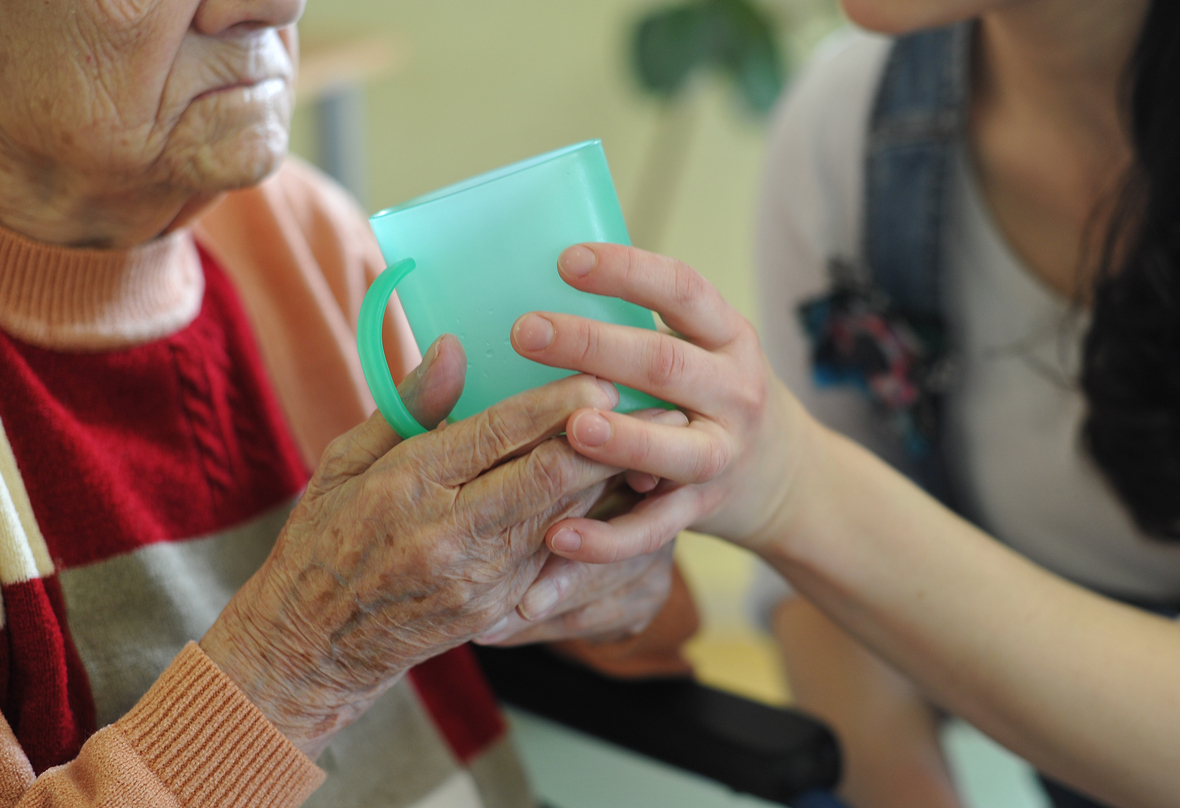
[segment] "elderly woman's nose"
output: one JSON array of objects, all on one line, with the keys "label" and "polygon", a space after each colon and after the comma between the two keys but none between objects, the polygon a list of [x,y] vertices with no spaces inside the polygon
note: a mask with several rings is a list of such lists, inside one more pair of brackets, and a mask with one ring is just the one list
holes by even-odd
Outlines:
[{"label": "elderly woman's nose", "polygon": [[305,0],[202,0],[192,23],[201,34],[216,36],[230,31],[236,28],[245,30],[268,27],[281,27],[295,23],[301,16],[305,6]]}]

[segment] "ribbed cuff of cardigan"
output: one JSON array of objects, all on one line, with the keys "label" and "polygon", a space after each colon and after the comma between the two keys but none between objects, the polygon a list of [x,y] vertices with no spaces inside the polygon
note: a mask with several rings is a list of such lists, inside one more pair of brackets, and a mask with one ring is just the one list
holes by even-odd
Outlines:
[{"label": "ribbed cuff of cardigan", "polygon": [[322,782],[325,774],[270,723],[262,713],[196,644],[190,641],[136,706],[116,724],[139,755],[185,806],[208,808],[283,808],[300,805]]}]

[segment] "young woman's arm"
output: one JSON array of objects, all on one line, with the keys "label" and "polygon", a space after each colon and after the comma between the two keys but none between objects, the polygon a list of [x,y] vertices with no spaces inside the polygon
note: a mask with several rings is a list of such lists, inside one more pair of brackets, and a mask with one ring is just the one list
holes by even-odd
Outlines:
[{"label": "young woman's arm", "polygon": [[756,550],[838,623],[914,679],[944,707],[966,718],[1048,773],[1118,806],[1172,806],[1180,788],[1180,626],[1098,597],[1033,565],[953,514],[861,447],[817,424],[772,376],[752,328],[694,271],[678,262],[616,245],[594,244],[567,249],[558,265],[567,283],[589,292],[618,296],[656,310],[684,339],[556,314],[524,315],[513,330],[513,344],[527,358],[609,378],[677,404],[690,417],[688,427],[660,426],[608,411],[579,410],[565,424],[570,443],[577,451],[609,465],[648,472],[666,480],[630,513],[607,522],[582,519],[563,520],[549,529],[545,542],[558,554],[586,561],[608,561],[653,550],[689,525]]},{"label": "young woman's arm", "polygon": [[[783,96],[769,131],[757,220],[757,279],[761,339],[773,371],[817,420],[857,441],[894,464],[906,461],[899,444],[877,424],[869,398],[852,385],[818,386],[813,377],[810,343],[797,312],[801,303],[831,293],[833,260],[853,265],[862,249],[863,187],[868,119],[892,40],[858,31],[843,31],[829,38]],[[840,739],[843,755],[840,795],[854,808],[961,808],[940,744],[938,712],[905,676],[881,660],[805,600],[782,585],[774,620],[774,635],[784,659],[795,704],[831,724]],[[763,605],[770,605],[771,593],[766,591]]]},{"label": "young woman's arm", "polygon": [[779,603],[772,616],[772,632],[783,656],[794,706],[824,720],[839,737],[843,760],[839,794],[854,808],[962,808],[938,737],[942,717],[908,677],[880,659],[803,597],[790,595]]},{"label": "young woman's arm", "polygon": [[1180,793],[1180,627],[1169,621],[1110,601],[1046,572],[960,519],[860,447],[833,433],[820,432],[791,504],[762,555],[837,622],[912,677],[943,706],[966,719],[1043,770],[1116,806],[1172,806]]}]

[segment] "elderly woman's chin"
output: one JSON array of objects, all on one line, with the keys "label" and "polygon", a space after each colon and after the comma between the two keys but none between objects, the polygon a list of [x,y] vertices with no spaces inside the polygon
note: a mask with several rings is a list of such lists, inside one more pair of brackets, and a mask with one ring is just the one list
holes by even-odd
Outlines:
[{"label": "elderly woman's chin", "polygon": [[256,184],[275,171],[287,154],[293,95],[286,80],[272,79],[253,86],[228,89],[195,100],[182,118],[174,134],[170,150],[175,156],[171,161],[176,183],[197,192],[214,194]]}]

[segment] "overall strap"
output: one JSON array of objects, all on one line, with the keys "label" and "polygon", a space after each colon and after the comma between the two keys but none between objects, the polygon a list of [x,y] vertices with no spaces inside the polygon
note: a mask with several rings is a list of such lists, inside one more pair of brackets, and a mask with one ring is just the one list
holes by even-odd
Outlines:
[{"label": "overall strap", "polygon": [[902,37],[895,43],[884,70],[869,125],[865,182],[864,256],[874,287],[888,295],[894,306],[911,316],[936,318],[940,307],[940,278],[945,260],[944,235],[955,143],[963,132],[968,112],[971,42],[974,24],[969,22]]},{"label": "overall strap", "polygon": [[905,452],[904,471],[934,495],[951,505],[940,439],[941,398],[950,377],[951,364],[946,361],[945,329],[940,309],[940,282],[946,263],[945,221],[950,207],[956,145],[963,134],[968,112],[971,44],[975,24],[969,22],[897,39],[883,70],[867,133],[865,176],[865,212],[862,261],[831,260],[832,291],[800,304],[799,315],[812,344],[814,379],[818,386],[851,385],[863,391]]},{"label": "overall strap", "polygon": [[[950,208],[955,146],[964,131],[969,109],[971,44],[975,23],[969,22],[921,32],[897,40],[885,66],[869,124],[865,181],[864,260],[871,288],[885,295],[890,311],[927,336],[926,343],[937,355],[946,352],[945,330],[941,313],[941,283],[946,261],[946,218]],[[941,440],[941,396],[928,377],[924,399],[910,411],[926,440],[907,440],[909,476],[948,506],[955,507]]]}]

